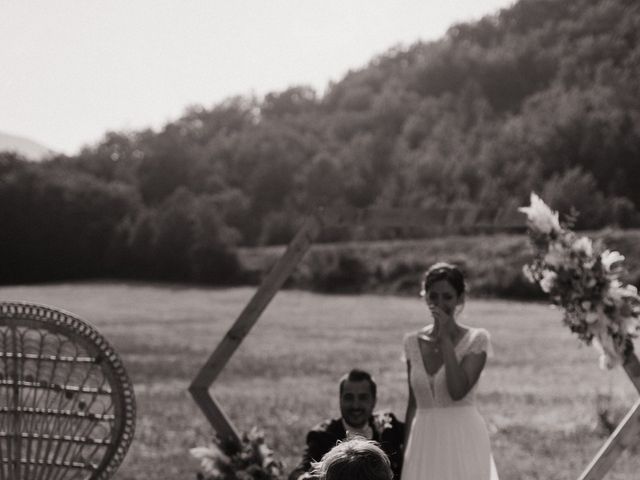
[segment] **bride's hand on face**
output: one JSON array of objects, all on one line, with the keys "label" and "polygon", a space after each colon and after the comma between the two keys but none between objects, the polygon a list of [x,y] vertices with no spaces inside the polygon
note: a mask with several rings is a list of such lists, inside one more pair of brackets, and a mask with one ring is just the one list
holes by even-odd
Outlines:
[{"label": "bride's hand on face", "polygon": [[430,304],[428,306],[434,321],[438,323],[437,336],[439,340],[443,339],[446,336],[451,337],[452,331],[451,327],[454,322],[452,315],[440,307]]}]

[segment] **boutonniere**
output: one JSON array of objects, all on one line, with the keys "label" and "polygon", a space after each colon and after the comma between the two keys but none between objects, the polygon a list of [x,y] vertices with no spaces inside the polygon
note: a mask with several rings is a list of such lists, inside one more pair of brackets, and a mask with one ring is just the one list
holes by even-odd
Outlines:
[{"label": "boutonniere", "polygon": [[392,424],[393,418],[389,412],[384,412],[386,413],[379,414],[374,417],[373,425],[378,433],[382,433],[384,430],[392,428]]}]

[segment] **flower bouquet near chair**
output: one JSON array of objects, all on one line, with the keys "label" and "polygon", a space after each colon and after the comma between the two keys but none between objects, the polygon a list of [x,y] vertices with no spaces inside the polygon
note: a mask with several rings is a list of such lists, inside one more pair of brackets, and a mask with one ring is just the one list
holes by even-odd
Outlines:
[{"label": "flower bouquet near chair", "polygon": [[534,258],[524,269],[524,273],[532,282],[536,282],[549,297],[552,303],[563,310],[563,321],[585,344],[593,344],[600,352],[600,363],[603,368],[612,368],[617,365],[624,365],[636,388],[640,391],[640,365],[634,353],[632,339],[640,334],[640,297],[635,286],[623,283],[620,279],[624,257],[619,252],[606,249],[602,243],[577,234],[559,221],[558,212],[554,211],[536,194],[531,193],[531,205],[518,209],[527,215],[528,232],[534,249]]},{"label": "flower bouquet near chair", "polygon": [[190,454],[201,461],[201,470],[197,475],[197,480],[280,480],[283,476],[283,465],[275,456],[273,451],[266,445],[263,432],[255,427],[242,436],[240,446],[230,441],[224,441],[215,436],[210,446],[191,448]]}]

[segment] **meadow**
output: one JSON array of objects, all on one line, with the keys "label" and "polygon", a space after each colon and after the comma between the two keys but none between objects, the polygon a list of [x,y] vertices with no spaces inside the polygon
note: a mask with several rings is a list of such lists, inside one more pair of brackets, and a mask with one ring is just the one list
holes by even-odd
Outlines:
[{"label": "meadow", "polygon": [[[264,429],[269,442],[289,468],[294,465],[301,451],[307,429],[325,417],[338,415],[337,380],[347,369],[356,366],[370,370],[379,382],[378,409],[390,409],[403,418],[407,387],[401,348],[403,333],[421,327],[426,320],[425,310],[418,298],[377,295],[324,295],[294,290],[279,292],[211,389],[241,431],[256,425]],[[250,287],[220,289],[156,284],[104,282],[0,287],[0,301],[34,301],[67,310],[96,325],[122,356],[136,389],[138,412],[136,438],[116,478],[122,480],[153,478],[157,480],[194,479],[199,465],[188,453],[190,447],[206,444],[213,432],[187,392],[189,383],[254,292]],[[494,354],[481,378],[478,394],[479,407],[489,426],[496,463],[502,480],[576,479],[607,437],[598,426],[597,407],[599,396],[610,396],[611,408],[621,416],[638,396],[622,369],[605,372],[599,370],[596,351],[581,345],[560,322],[560,312],[544,304],[469,298],[461,322],[488,328],[492,335]],[[611,480],[636,479],[640,460],[635,452],[624,452],[606,479]]]}]

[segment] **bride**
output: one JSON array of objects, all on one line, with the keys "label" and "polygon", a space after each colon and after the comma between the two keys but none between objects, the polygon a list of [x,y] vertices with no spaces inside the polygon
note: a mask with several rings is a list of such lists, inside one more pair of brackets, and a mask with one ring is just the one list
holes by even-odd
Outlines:
[{"label": "bride", "polygon": [[421,292],[433,317],[433,323],[417,332],[406,334],[404,341],[404,346],[409,378],[409,398],[406,417],[407,435],[401,480],[497,480],[498,476],[491,453],[489,438],[486,426],[475,405],[475,387],[491,349],[488,332],[484,329],[468,327],[457,323],[455,315],[464,305],[465,283],[463,274],[456,266],[445,263],[436,263],[426,272],[423,279]]}]

